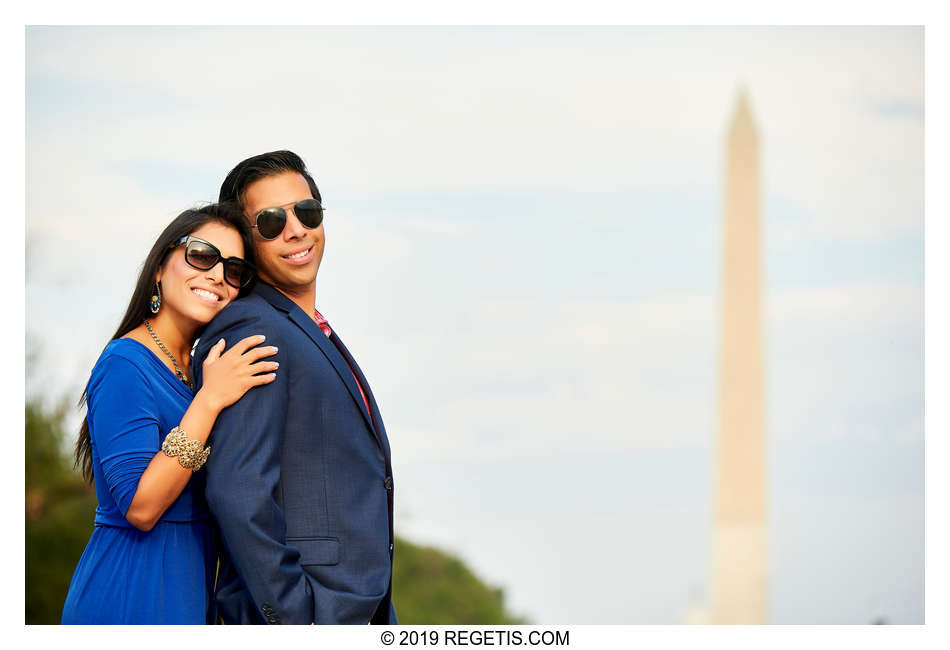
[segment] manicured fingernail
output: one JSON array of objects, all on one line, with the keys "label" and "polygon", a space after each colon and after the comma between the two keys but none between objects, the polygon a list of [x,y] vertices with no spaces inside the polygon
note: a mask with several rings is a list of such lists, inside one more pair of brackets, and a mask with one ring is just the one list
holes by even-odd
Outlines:
[{"label": "manicured fingernail", "polygon": [[260,340],[262,341],[266,339],[266,336],[264,335],[258,335],[260,336]]},{"label": "manicured fingernail", "polygon": [[278,352],[278,348],[277,346],[273,346],[272,349],[274,353],[276,353]]},{"label": "manicured fingernail", "polygon": [[225,343],[225,339],[221,338],[218,342],[218,344],[222,344]]},{"label": "manicured fingernail", "polygon": [[279,368],[279,362],[274,362],[275,368],[275,370],[278,366]]}]

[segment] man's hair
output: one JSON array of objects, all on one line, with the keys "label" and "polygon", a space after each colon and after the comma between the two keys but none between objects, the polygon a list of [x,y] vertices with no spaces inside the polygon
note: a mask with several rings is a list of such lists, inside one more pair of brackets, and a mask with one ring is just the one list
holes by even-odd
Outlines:
[{"label": "man's hair", "polygon": [[236,165],[229,173],[223,182],[220,191],[219,202],[235,202],[244,208],[244,196],[248,186],[260,179],[288,172],[297,172],[307,181],[313,198],[322,201],[320,193],[314,180],[306,168],[304,161],[296,154],[287,150],[281,150],[257,155],[244,160]]}]

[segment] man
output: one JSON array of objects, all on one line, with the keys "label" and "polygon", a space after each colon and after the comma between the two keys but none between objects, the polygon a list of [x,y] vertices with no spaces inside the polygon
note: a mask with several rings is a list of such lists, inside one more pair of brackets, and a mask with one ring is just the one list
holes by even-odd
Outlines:
[{"label": "man", "polygon": [[254,156],[238,164],[223,182],[219,200],[239,202],[252,227],[259,280],[249,295],[227,306],[201,335],[193,366],[200,382],[201,364],[213,344],[223,338],[229,346],[250,335],[261,334],[280,351],[271,359],[279,362],[275,381],[252,389],[219,416],[211,434],[206,496],[221,532],[224,549],[214,595],[223,623],[320,624],[396,624],[391,595],[393,544],[393,485],[389,442],[369,384],[347,348],[316,309],[316,279],[325,244],[320,192],[302,160],[290,151],[279,151]]}]

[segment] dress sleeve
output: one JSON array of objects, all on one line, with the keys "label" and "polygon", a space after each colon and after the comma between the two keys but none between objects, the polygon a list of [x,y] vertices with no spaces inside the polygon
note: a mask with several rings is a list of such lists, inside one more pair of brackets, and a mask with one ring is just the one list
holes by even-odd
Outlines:
[{"label": "dress sleeve", "polygon": [[98,452],[105,482],[120,512],[125,515],[135,495],[140,477],[152,459],[160,451],[158,413],[154,397],[143,371],[131,361],[119,356],[111,356],[100,363],[91,379],[87,398],[89,406],[88,415],[92,442]]}]

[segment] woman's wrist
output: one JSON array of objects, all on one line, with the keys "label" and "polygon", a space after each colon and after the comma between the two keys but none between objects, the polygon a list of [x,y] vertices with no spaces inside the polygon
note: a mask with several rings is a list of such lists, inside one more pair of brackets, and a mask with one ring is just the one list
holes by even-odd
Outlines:
[{"label": "woman's wrist", "polygon": [[192,407],[196,407],[212,416],[216,418],[224,408],[214,398],[207,389],[207,387],[202,387],[196,394],[191,404]]}]

